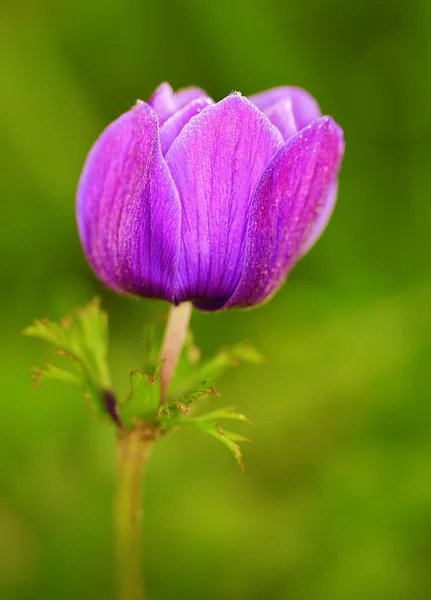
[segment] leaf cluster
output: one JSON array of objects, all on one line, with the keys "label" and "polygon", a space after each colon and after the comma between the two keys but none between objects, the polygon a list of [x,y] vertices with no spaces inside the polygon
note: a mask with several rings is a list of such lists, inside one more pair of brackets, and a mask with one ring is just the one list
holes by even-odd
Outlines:
[{"label": "leaf cluster", "polygon": [[[228,421],[251,422],[231,406],[196,415],[195,408],[199,400],[220,395],[212,383],[228,369],[242,362],[254,364],[262,362],[262,355],[249,344],[242,343],[230,348],[223,348],[213,357],[203,360],[190,332],[183,350],[175,377],[171,383],[166,400],[162,404],[160,390],[160,371],[164,361],[159,361],[148,372],[132,369],[130,373],[130,391],[124,399],[118,399],[112,387],[108,361],[108,315],[101,309],[100,302],[97,298],[83,308],[79,308],[71,315],[57,323],[47,319],[37,320],[23,331],[25,335],[40,338],[56,347],[55,353],[63,362],[59,365],[46,361],[43,367],[30,367],[36,387],[41,380],[57,380],[81,389],[96,414],[122,431],[145,427],[155,438],[172,431],[185,428],[193,428],[220,441],[232,452],[239,465],[243,468],[243,459],[239,444],[250,441],[242,435],[226,430],[221,423]],[[148,345],[148,355],[152,361],[159,353],[159,344],[152,328],[148,328],[153,339]]]}]

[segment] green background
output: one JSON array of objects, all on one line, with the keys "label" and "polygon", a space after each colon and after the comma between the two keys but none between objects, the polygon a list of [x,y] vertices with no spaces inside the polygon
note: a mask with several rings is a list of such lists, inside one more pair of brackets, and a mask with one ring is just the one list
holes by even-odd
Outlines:
[{"label": "green background", "polygon": [[129,369],[141,365],[143,324],[168,308],[162,303],[128,300],[103,289],[87,266],[76,232],[74,205],[75,188],[86,153],[101,130],[139,98],[146,99],[162,79],[177,87],[198,83],[217,100],[237,89],[245,95],[281,84],[297,84],[309,90],[345,130],[346,155],[341,174],[338,206],[327,232],[270,303],[254,311],[193,315],[192,326],[204,354],[247,337],[268,357],[263,367],[242,366],[225,375],[218,385],[225,404],[234,404],[254,421],[243,432],[254,440],[245,449],[246,473],[242,473],[226,449],[196,432],[181,432],[159,443],[151,458],[146,487],[144,556],[149,599],[416,600],[429,598],[431,550],[431,315],[430,228],[431,90],[429,84],[431,44],[431,2],[372,0],[169,2],[81,0],[71,3],[31,0],[0,3],[1,268],[0,596],[6,600],[114,598],[111,516],[115,477],[114,433],[91,418],[79,393],[49,382],[32,393],[28,367],[50,357],[52,348],[18,334],[35,317],[57,318],[99,293],[111,317],[112,361],[117,388],[126,391]]}]

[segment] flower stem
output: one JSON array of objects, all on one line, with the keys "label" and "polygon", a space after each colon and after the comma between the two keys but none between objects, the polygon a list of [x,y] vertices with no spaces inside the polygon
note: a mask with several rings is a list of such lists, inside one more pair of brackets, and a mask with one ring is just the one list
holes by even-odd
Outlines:
[{"label": "flower stem", "polygon": [[186,338],[191,313],[192,305],[189,301],[176,306],[172,306],[169,315],[161,352],[160,359],[165,361],[160,371],[161,393],[161,402],[165,401],[168,388],[173,375],[182,349]]},{"label": "flower stem", "polygon": [[141,544],[140,539],[142,515],[142,485],[143,473],[154,438],[146,430],[138,429],[133,431],[121,432],[118,443],[118,472],[117,493],[115,513],[117,568],[118,600],[143,600],[144,596],[141,577],[142,570],[140,552]]},{"label": "flower stem", "polygon": [[[160,433],[154,424],[142,423],[133,430],[122,430],[119,435],[118,446],[118,478],[115,511],[118,595],[118,600],[144,600],[144,593],[141,577],[142,567],[140,553],[141,543],[140,539],[142,515],[142,487],[143,473],[152,445]],[[161,402],[165,401],[167,391],[186,338],[192,307],[191,303],[185,303],[171,308],[166,329],[160,357],[165,361],[160,372],[161,390]]]}]

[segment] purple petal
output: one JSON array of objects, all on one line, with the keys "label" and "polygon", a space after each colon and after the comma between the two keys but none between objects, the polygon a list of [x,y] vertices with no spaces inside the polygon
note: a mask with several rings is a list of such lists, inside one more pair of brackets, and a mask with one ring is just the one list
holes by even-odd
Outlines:
[{"label": "purple petal", "polygon": [[308,234],[301,245],[300,256],[304,256],[309,251],[319,238],[325,229],[328,223],[334,209],[337,197],[338,187],[338,181],[336,177],[331,183],[326,197],[322,204],[321,209]]},{"label": "purple petal", "polygon": [[223,308],[235,306],[251,306],[267,300],[281,285],[289,272],[319,228],[321,233],[321,215],[326,213],[325,201],[333,205],[335,198],[329,191],[337,176],[344,148],[342,132],[330,117],[324,117],[317,120],[289,140],[273,159],[262,176],[253,199],[250,215],[247,242],[245,265],[241,280],[235,292]]},{"label": "purple petal", "polygon": [[203,97],[193,101],[180,110],[176,112],[168,119],[164,123],[160,129],[161,150],[163,155],[167,153],[174,140],[179,134],[183,128],[193,116],[199,114],[204,108],[213,103],[211,99]]},{"label": "purple petal", "polygon": [[193,87],[185,88],[176,92],[173,92],[172,87],[166,82],[159,85],[149,100],[148,103],[158,115],[160,126],[170,117],[176,112],[181,109],[194,100],[199,99],[206,99],[212,102],[212,100],[201,88]]},{"label": "purple petal", "polygon": [[284,140],[286,140],[313,121],[321,116],[320,108],[314,98],[303,89],[296,87],[279,87],[251,96],[250,99],[259,109],[267,115],[270,120],[280,131]]},{"label": "purple petal", "polygon": [[231,95],[215,105],[206,108],[186,125],[167,153],[166,160],[177,188],[182,207],[181,247],[175,296],[178,302],[191,299],[197,301],[199,308],[212,310],[226,302],[236,288],[243,269],[247,223],[251,200],[255,188],[267,164],[283,143],[279,133],[253,104],[239,95]]},{"label": "purple petal", "polygon": [[107,285],[117,291],[123,291],[145,296],[172,299],[172,285],[178,261],[181,210],[177,192],[160,150],[157,116],[147,104],[140,102],[130,111],[124,114],[107,128],[96,142],[88,156],[78,188],[77,211],[79,231],[88,260],[99,278]]}]

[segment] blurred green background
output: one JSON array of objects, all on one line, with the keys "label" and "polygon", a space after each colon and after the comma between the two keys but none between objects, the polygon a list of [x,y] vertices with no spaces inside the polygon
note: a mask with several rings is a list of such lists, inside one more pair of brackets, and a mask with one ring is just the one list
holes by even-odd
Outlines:
[{"label": "blurred green background", "polygon": [[18,333],[36,317],[58,318],[98,293],[110,313],[114,374],[119,390],[127,390],[129,369],[141,365],[143,324],[167,308],[164,304],[120,298],[100,286],[86,264],[77,235],[74,212],[75,188],[85,156],[100,130],[139,98],[146,99],[162,79],[177,87],[197,83],[218,100],[234,89],[247,94],[285,83],[305,86],[344,128],[347,145],[336,212],[324,237],[294,271],[277,298],[256,311],[193,315],[192,328],[205,354],[247,337],[269,358],[264,366],[236,368],[219,382],[223,403],[234,404],[255,423],[245,430],[254,442],[245,448],[246,472],[242,473],[226,449],[196,432],[182,432],[159,443],[149,465],[145,503],[145,568],[150,600],[219,598],[287,600],[417,600],[430,598],[431,530],[431,314],[430,228],[431,94],[429,79],[431,52],[431,3],[427,0],[405,3],[400,0],[306,1],[247,0],[198,3],[191,0],[165,2],[81,0],[71,3],[37,0],[3,2],[0,7],[0,137],[2,205],[1,262],[2,338],[0,372],[2,391],[0,449],[0,596],[6,600],[114,598],[111,516],[115,476],[114,438],[112,432],[91,418],[78,392],[50,382],[32,393],[28,367],[51,356],[51,349]]}]

